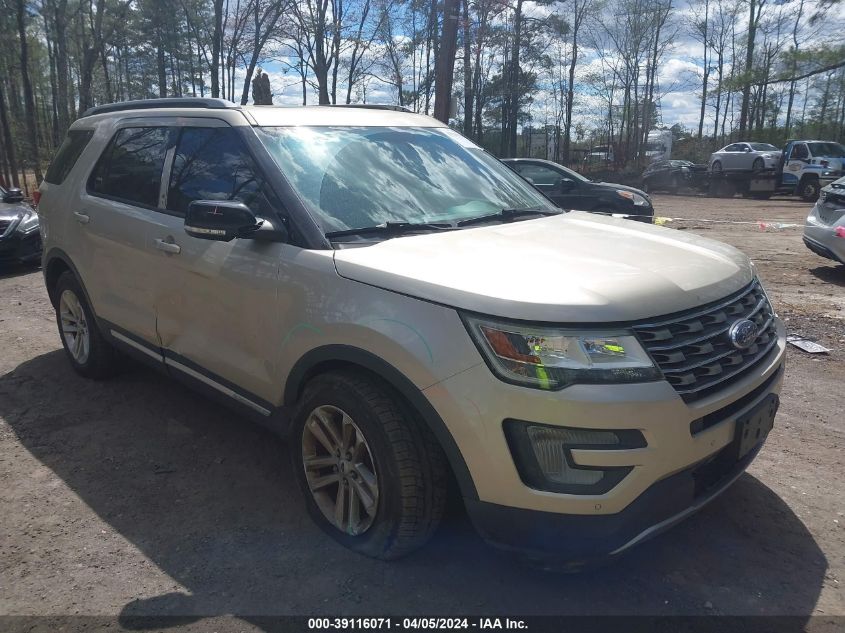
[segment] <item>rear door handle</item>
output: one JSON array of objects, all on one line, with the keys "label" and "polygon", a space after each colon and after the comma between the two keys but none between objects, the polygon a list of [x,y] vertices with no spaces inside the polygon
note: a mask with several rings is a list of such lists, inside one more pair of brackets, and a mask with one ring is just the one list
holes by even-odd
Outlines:
[{"label": "rear door handle", "polygon": [[175,254],[179,254],[181,251],[181,247],[177,244],[173,242],[166,241],[162,239],[156,239],[155,244],[156,248],[167,253]]},{"label": "rear door handle", "polygon": [[74,212],[75,219],[81,224],[86,224],[90,222],[90,216],[84,213],[80,212]]}]

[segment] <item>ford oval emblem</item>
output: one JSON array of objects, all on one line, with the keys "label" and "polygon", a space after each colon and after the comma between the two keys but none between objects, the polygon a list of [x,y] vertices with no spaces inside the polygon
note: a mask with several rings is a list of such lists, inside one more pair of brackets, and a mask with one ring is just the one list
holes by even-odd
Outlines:
[{"label": "ford oval emblem", "polygon": [[732,324],[728,332],[729,337],[732,344],[735,348],[742,350],[746,349],[752,345],[756,340],[758,333],[757,325],[753,321],[746,319],[736,321]]}]

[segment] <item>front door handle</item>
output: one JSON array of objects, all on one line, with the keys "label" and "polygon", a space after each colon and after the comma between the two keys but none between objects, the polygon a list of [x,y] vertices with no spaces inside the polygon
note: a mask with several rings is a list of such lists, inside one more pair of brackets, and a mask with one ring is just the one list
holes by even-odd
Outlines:
[{"label": "front door handle", "polygon": [[164,239],[156,239],[155,244],[156,248],[167,253],[175,254],[179,254],[181,251],[181,247],[177,244],[173,242],[162,240]]},{"label": "front door handle", "polygon": [[80,212],[74,212],[74,216],[77,221],[81,224],[88,224],[90,221],[90,216],[84,213]]}]

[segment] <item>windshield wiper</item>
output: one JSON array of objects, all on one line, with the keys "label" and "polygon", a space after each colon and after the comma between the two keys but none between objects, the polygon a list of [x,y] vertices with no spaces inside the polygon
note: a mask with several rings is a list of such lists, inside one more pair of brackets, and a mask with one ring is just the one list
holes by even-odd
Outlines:
[{"label": "windshield wiper", "polygon": [[450,230],[455,228],[452,224],[446,223],[420,223],[400,221],[388,221],[378,225],[327,232],[326,237],[330,239],[340,237],[356,235],[379,234],[391,236],[402,235],[418,231],[425,231]]},{"label": "windshield wiper", "polygon": [[541,207],[527,207],[525,208],[503,209],[495,213],[480,216],[459,221],[456,225],[460,227],[478,223],[481,223],[497,219],[510,220],[520,217],[531,215],[540,215],[544,216],[557,215],[562,211],[555,211],[547,210]]}]

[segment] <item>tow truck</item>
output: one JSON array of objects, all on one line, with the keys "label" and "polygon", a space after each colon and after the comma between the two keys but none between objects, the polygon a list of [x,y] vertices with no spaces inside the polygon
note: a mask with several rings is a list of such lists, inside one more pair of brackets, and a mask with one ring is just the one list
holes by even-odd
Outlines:
[{"label": "tow truck", "polygon": [[799,196],[803,201],[812,202],[818,199],[821,188],[845,175],[845,146],[836,142],[815,140],[789,140],[784,147],[778,167],[774,169],[762,170],[735,170],[709,173],[708,186],[710,195],[718,197],[733,197],[737,192],[747,197],[765,199],[777,194]]}]

